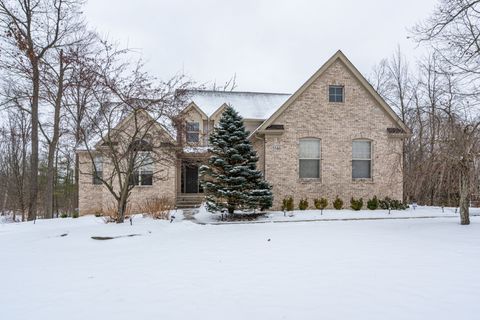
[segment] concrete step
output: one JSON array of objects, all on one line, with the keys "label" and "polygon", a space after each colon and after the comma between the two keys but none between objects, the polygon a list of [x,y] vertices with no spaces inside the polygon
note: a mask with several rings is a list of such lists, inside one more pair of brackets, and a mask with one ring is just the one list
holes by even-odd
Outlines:
[{"label": "concrete step", "polygon": [[192,208],[198,208],[204,200],[204,195],[202,194],[177,194],[177,199],[176,204],[177,208],[181,209]]}]

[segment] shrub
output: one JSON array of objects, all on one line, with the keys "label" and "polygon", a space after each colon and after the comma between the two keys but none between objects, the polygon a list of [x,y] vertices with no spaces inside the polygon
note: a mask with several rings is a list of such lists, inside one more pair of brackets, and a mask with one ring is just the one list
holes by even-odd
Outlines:
[{"label": "shrub", "polygon": [[328,200],[325,198],[321,198],[319,199],[314,199],[314,202],[315,208],[321,210],[321,214],[323,214],[323,210],[328,206]]},{"label": "shrub", "polygon": [[363,200],[364,199],[360,198],[358,200],[352,197],[350,201],[351,205],[351,208],[356,211],[361,210],[363,206]]},{"label": "shrub", "polygon": [[293,197],[290,196],[283,199],[282,207],[282,211],[293,211],[294,209],[294,202]]},{"label": "shrub", "polygon": [[404,203],[399,200],[388,198],[390,197],[385,197],[385,199],[383,200],[379,200],[379,206],[381,209],[388,210],[404,210],[408,208],[409,207],[408,204]]},{"label": "shrub", "polygon": [[307,209],[309,204],[308,205],[308,201],[305,197],[305,199],[301,199],[298,206],[300,210],[305,210]]},{"label": "shrub", "polygon": [[66,213],[61,213],[60,218],[67,218],[68,216],[68,214]]},{"label": "shrub", "polygon": [[337,196],[339,195],[337,195],[333,203],[334,208],[337,210],[341,210],[343,207],[343,201]]},{"label": "shrub", "polygon": [[72,218],[78,218],[79,217],[79,213],[76,211],[75,210],[72,214]]},{"label": "shrub", "polygon": [[148,216],[154,219],[170,220],[170,210],[172,210],[174,206],[170,198],[166,197],[156,197],[154,198],[146,199],[142,205],[140,205],[140,209],[144,215],[144,216]]},{"label": "shrub", "polygon": [[373,198],[368,200],[367,203],[367,208],[371,210],[376,210],[378,208],[379,202],[378,204],[378,199],[375,194],[375,196]]},{"label": "shrub", "polygon": [[102,217],[103,215],[103,213],[101,212],[96,212],[95,215],[95,217]]},{"label": "shrub", "polygon": [[385,197],[383,200],[379,200],[379,207],[384,210],[388,210],[392,208],[390,207],[391,199],[389,197]]},{"label": "shrub", "polygon": [[[102,211],[102,216],[105,223],[112,223],[117,222],[118,216],[118,212],[116,203],[112,203],[110,206],[106,206]],[[127,204],[125,211],[125,220],[126,218],[127,220],[131,213],[131,205]]]}]

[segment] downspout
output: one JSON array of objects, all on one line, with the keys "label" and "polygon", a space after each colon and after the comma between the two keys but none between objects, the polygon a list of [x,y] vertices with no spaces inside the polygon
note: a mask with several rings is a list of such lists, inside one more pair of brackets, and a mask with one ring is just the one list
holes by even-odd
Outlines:
[{"label": "downspout", "polygon": [[266,143],[265,138],[263,138],[259,137],[258,133],[255,133],[254,137],[259,140],[263,141],[263,150],[264,154],[263,158],[264,180],[267,180],[266,175]]}]

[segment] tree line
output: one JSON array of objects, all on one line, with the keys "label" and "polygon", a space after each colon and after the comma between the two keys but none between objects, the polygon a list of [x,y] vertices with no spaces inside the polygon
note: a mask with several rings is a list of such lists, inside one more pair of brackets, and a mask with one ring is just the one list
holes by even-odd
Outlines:
[{"label": "tree line", "polygon": [[[165,80],[158,79],[146,72],[142,60],[127,48],[122,48],[88,28],[82,12],[84,0],[0,0],[0,110],[3,120],[0,124],[0,177],[0,203],[2,213],[8,213],[23,220],[33,220],[40,216],[44,218],[51,218],[62,213],[73,213],[78,207],[79,163],[76,149],[88,147],[91,142],[101,140],[108,145],[113,143],[110,133],[117,121],[133,112],[153,112],[159,117],[171,117],[182,104],[182,92],[191,87],[191,82],[180,74]],[[105,179],[103,183],[114,191],[114,181]],[[124,175],[123,168],[118,168]]]},{"label": "tree line", "polygon": [[479,143],[480,110],[479,106],[480,44],[479,40],[480,32],[478,28],[480,24],[479,1],[463,0],[442,0],[428,19],[416,25],[410,30],[411,38],[426,49],[426,55],[415,60],[408,60],[398,47],[391,57],[383,60],[375,67],[370,78],[371,84],[384,98],[412,131],[412,136],[404,142],[404,193],[406,201],[427,205],[450,206],[459,206],[462,224],[469,224],[468,209],[471,202],[480,200],[480,192],[478,183],[480,154]]}]

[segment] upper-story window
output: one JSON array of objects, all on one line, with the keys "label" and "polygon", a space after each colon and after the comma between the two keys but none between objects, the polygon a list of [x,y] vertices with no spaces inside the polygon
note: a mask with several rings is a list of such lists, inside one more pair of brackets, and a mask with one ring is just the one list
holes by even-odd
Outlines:
[{"label": "upper-story window", "polygon": [[320,164],[321,152],[320,139],[310,138],[300,139],[299,148],[299,178],[320,178]]},{"label": "upper-story window", "polygon": [[330,85],[329,88],[329,102],[344,102],[344,86],[336,85]]},{"label": "upper-story window", "polygon": [[186,142],[199,142],[199,138],[200,132],[199,122],[186,122]]},{"label": "upper-story window", "polygon": [[352,144],[352,179],[368,179],[372,177],[372,154],[371,141],[367,140],[355,140]]},{"label": "upper-story window", "polygon": [[94,185],[98,185],[102,184],[101,178],[102,180],[103,178],[103,157],[100,155],[95,155],[93,161],[93,170],[92,174],[93,178],[93,183]]}]

